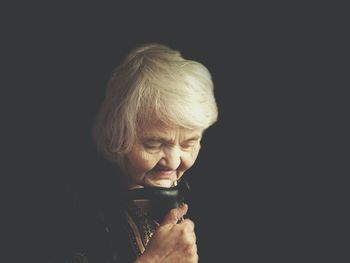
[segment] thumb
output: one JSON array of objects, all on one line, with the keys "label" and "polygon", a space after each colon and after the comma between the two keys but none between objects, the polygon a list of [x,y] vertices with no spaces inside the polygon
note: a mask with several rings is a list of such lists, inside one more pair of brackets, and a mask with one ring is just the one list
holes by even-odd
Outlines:
[{"label": "thumb", "polygon": [[188,210],[188,205],[186,204],[184,204],[179,207],[171,210],[167,213],[163,221],[160,225],[166,225],[170,224],[172,225],[177,224],[178,221],[186,214]]}]

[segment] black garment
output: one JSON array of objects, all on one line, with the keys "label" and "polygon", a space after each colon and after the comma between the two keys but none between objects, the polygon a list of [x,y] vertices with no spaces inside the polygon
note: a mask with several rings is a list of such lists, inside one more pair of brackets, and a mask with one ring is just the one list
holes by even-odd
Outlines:
[{"label": "black garment", "polygon": [[[75,192],[72,196],[77,196],[74,206],[66,217],[69,218],[65,233],[60,236],[61,241],[56,243],[56,247],[51,252],[49,263],[65,263],[78,262],[101,263],[124,262],[122,263],[134,262],[143,252],[156,227],[156,223],[149,214],[145,213],[131,202],[122,202],[117,194],[118,192],[105,185],[105,192],[86,190]],[[60,222],[55,223],[60,224]]]},{"label": "black garment", "polygon": [[144,213],[134,206],[130,205],[111,214],[101,211],[93,218],[97,221],[84,222],[85,233],[80,233],[80,236],[75,236],[75,246],[62,257],[55,261],[49,262],[88,262],[90,263],[133,262],[143,253],[149,239],[152,235],[155,229],[155,225],[147,214]]},{"label": "black garment", "polygon": [[[114,175],[110,177],[99,177],[99,180],[73,187],[68,187],[70,197],[67,202],[73,204],[70,210],[65,217],[67,224],[65,232],[61,236],[61,242],[56,243],[56,248],[51,251],[50,263],[82,262],[97,263],[101,263],[124,262],[122,263],[134,262],[144,251],[156,228],[157,223],[161,222],[163,213],[157,212],[168,210],[165,208],[174,204],[179,205],[183,202],[189,189],[188,183],[184,180],[178,186],[171,189],[153,189],[152,193],[153,199],[152,203],[160,205],[153,212],[147,213],[136,207],[134,203],[127,198],[117,186],[121,184],[116,180],[117,176]],[[59,219],[55,224],[60,224]],[[151,188],[147,188],[147,194]]]}]

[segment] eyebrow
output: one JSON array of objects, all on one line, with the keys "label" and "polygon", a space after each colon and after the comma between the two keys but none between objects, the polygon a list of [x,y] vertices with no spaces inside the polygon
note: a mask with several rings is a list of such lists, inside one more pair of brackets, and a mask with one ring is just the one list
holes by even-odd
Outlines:
[{"label": "eyebrow", "polygon": [[194,135],[196,136],[190,137],[190,138],[185,140],[185,142],[194,140],[198,140],[202,137],[198,135]]},{"label": "eyebrow", "polygon": [[[150,137],[146,137],[142,138],[142,141],[155,141],[165,143],[172,143],[172,140],[168,140],[162,137],[158,136],[152,136]],[[195,141],[200,139],[201,136],[197,135],[194,136],[184,140],[183,142]]]}]

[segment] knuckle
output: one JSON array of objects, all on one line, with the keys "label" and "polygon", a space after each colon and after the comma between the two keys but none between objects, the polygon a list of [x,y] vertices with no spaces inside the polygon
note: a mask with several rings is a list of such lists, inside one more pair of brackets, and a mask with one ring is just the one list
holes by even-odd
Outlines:
[{"label": "knuckle", "polygon": [[193,221],[192,221],[188,219],[185,219],[183,223],[185,228],[186,228],[187,231],[193,231],[195,226]]},{"label": "knuckle", "polygon": [[185,252],[187,257],[192,258],[198,257],[197,252],[197,247],[194,243],[193,245],[187,245],[184,251]]},{"label": "knuckle", "polygon": [[175,220],[173,221],[177,220],[177,211],[174,209],[172,209],[171,211],[170,209],[169,216],[171,219],[171,220]]},{"label": "knuckle", "polygon": [[176,216],[177,214],[177,212],[175,208],[170,210],[170,215],[172,216]]},{"label": "knuckle", "polygon": [[196,244],[196,236],[192,233],[187,233],[183,235],[182,238],[184,244],[187,245],[191,245],[191,246]]},{"label": "knuckle", "polygon": [[182,226],[180,229],[180,233],[182,237],[185,237],[186,236],[188,231],[187,231],[186,227]]}]

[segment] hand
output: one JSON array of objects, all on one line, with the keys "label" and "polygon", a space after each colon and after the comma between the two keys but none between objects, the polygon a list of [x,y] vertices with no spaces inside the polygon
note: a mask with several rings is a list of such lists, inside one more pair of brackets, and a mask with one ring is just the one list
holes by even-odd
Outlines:
[{"label": "hand", "polygon": [[173,209],[166,215],[164,220],[158,227],[148,244],[146,249],[143,255],[137,259],[136,263],[160,262],[169,263],[173,262],[180,263],[194,263],[198,262],[198,258],[196,242],[196,238],[194,230],[194,223],[187,218],[180,223],[177,222],[188,212],[188,206],[185,204],[178,208]]}]

